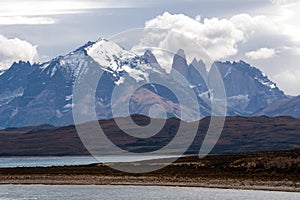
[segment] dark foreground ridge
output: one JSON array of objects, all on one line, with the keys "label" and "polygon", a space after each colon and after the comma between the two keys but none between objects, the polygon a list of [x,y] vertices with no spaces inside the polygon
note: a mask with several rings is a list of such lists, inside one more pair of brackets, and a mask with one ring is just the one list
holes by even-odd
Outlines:
[{"label": "dark foreground ridge", "polygon": [[[143,174],[131,174],[114,170],[106,165],[102,164],[95,164],[84,166],[46,167],[24,168],[4,168],[0,169],[0,184],[74,184],[119,185],[154,185],[177,186],[210,187],[225,188],[248,189],[291,191],[300,192],[300,149],[293,150],[245,153],[233,155],[210,155],[202,159],[196,156],[191,156],[183,157],[167,167],[157,171]],[[121,163],[127,166],[140,165],[145,167],[149,164],[156,165],[166,162],[166,158],[157,160],[136,162],[132,163]]]},{"label": "dark foreground ridge", "polygon": [[[300,148],[300,119],[288,117],[266,117],[227,117],[220,139],[211,154],[233,154],[246,152],[284,150]],[[0,131],[0,156],[63,156],[90,155],[82,143],[77,133],[75,126],[57,127],[42,125],[44,126],[21,128],[13,128]],[[124,135],[115,123],[114,119],[101,121],[99,123],[111,141],[118,145],[119,147],[132,152],[150,152],[159,149],[168,143],[176,134],[179,124],[182,123],[189,127],[192,125],[173,118],[167,120],[166,124],[159,134],[149,139],[142,139],[131,137]],[[198,154],[207,130],[210,120],[209,116],[200,121],[197,135],[186,154]],[[144,125],[148,124],[150,120],[148,117],[136,115],[132,116],[137,124]],[[192,134],[193,130],[187,129],[185,135]],[[83,125],[89,129],[89,123]],[[176,148],[171,152],[176,154]],[[104,149],[106,144],[101,144]],[[183,137],[180,141],[184,141]]]}]

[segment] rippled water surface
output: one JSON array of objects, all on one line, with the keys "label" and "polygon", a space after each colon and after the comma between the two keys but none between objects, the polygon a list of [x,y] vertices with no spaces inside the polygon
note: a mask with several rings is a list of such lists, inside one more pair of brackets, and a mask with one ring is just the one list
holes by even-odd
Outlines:
[{"label": "rippled water surface", "polygon": [[101,163],[116,162],[130,162],[144,160],[149,160],[153,159],[171,157],[169,156],[108,156],[98,157],[97,160],[91,156],[64,156],[58,157],[60,156],[56,157],[0,157],[0,168],[11,167],[35,167],[42,166],[40,167],[56,166],[60,166],[81,165],[85,165],[89,164],[103,162]]},{"label": "rippled water surface", "polygon": [[216,189],[198,188],[174,187],[126,186],[71,186],[73,185],[66,186],[52,185],[54,186],[34,185],[2,185],[0,188],[0,200],[55,200],[53,199],[79,200],[83,199],[88,200],[103,199],[107,200],[118,199],[128,200],[130,199],[137,200],[164,199],[181,200],[185,199],[206,200],[213,200],[217,199],[228,200],[236,199],[243,200],[300,200],[300,193],[276,192],[243,190],[232,190]]}]

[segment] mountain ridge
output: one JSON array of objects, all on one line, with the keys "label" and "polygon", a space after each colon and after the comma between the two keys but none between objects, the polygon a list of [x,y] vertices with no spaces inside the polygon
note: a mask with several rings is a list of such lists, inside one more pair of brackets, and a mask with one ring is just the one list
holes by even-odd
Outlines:
[{"label": "mountain ridge", "polygon": [[[231,154],[244,152],[286,150],[300,147],[300,143],[298,135],[300,127],[300,119],[288,117],[227,117],[225,123],[221,136],[211,153],[214,154]],[[74,125],[59,127],[45,125],[36,127],[18,128],[0,130],[0,156],[53,156],[90,155],[83,145],[79,137]],[[140,152],[144,150],[150,150],[162,146],[172,135],[172,127],[177,127],[179,123],[190,124],[175,118],[171,118],[166,121],[166,127],[159,137],[147,139],[143,141],[138,138],[132,138],[128,140],[116,124],[115,119],[105,120],[100,120],[99,123],[103,129],[110,137],[111,141],[118,145],[122,145]],[[198,154],[210,122],[210,117],[206,117],[198,122],[192,122],[200,124],[195,139],[186,152],[186,154]],[[131,117],[141,125],[149,124],[149,117],[145,116],[136,115]],[[104,144],[100,141],[95,145],[100,145],[102,149],[109,148],[109,144]],[[193,134],[193,130],[189,128],[185,134]],[[185,140],[182,137],[179,144],[180,147]],[[127,128],[133,130],[135,128],[128,124]],[[89,123],[80,125],[89,127]],[[167,152],[176,154],[177,151]],[[150,119],[154,121],[159,119]]]},{"label": "mountain ridge", "polygon": [[[99,119],[109,119],[113,117],[110,110],[111,94],[113,89],[121,85],[126,81],[130,83],[146,80],[150,77],[160,74],[160,78],[166,80],[173,85],[182,85],[181,81],[169,77],[165,69],[160,66],[155,56],[150,50],[146,50],[142,56],[126,50],[114,42],[100,38],[97,42],[90,42],[63,56],[59,56],[47,62],[31,64],[27,62],[19,62],[14,64],[0,76],[0,128],[48,124],[60,126],[73,124],[72,110],[74,105],[72,101],[73,87],[80,70],[91,65],[96,66],[104,72],[97,88],[96,96],[97,115]],[[276,101],[287,98],[283,92],[259,70],[242,61],[238,62],[214,62],[222,76],[227,94],[228,110],[228,115],[234,115],[251,116]],[[201,60],[194,59],[190,64],[186,61],[184,49],[180,49],[173,57],[172,69],[182,74],[188,82],[197,96],[200,107],[200,117],[209,116],[210,110],[211,93],[206,84],[208,80],[205,76],[210,76]],[[144,92],[137,91],[133,96],[135,100],[132,104],[131,114],[148,114],[150,106],[156,103],[166,105],[168,117],[180,117],[178,111],[179,105],[174,98],[170,97],[168,90],[157,85],[149,85],[142,88]],[[120,99],[115,106],[120,110],[124,102]],[[187,106],[182,108],[187,112],[195,112]],[[188,95],[185,90],[180,90],[184,95]],[[126,116],[125,111],[119,116]],[[156,98],[157,102],[149,101]]]}]

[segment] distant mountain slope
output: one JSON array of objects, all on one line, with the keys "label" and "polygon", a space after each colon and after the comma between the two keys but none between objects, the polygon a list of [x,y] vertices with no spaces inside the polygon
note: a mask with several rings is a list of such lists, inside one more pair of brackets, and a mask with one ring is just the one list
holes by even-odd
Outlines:
[{"label": "distant mountain slope", "polygon": [[[124,49],[114,42],[103,39],[93,42],[89,42],[76,50],[66,55],[55,58],[47,62],[38,64],[32,64],[25,62],[14,63],[7,71],[0,75],[0,128],[31,126],[43,124],[49,124],[59,126],[74,124],[72,110],[74,106],[72,97],[74,83],[81,69],[90,70],[97,68],[104,73],[100,81],[96,93],[96,111],[99,119],[107,119],[118,116],[112,116],[112,108],[120,111],[119,116],[125,117],[129,115],[124,111],[125,99],[120,97],[112,106],[111,99],[113,89],[125,83],[129,85],[154,76],[175,86],[182,95],[189,99],[190,93],[184,88],[181,80],[170,76],[159,64],[153,54],[148,50],[141,56]],[[242,62],[215,62],[223,78],[228,98],[228,115],[237,115],[250,116],[266,107],[275,101],[286,98],[283,92],[258,69]],[[211,71],[207,72],[204,63],[200,60],[194,59],[191,63],[187,62],[184,51],[180,49],[174,56],[172,68],[183,75],[195,93],[200,107],[200,118],[210,115],[211,110],[210,101],[212,97],[205,82],[211,77]],[[130,114],[139,114],[148,115],[149,109],[154,104],[165,105],[168,117],[175,117],[180,118],[180,108],[192,115],[199,112],[188,105],[179,105],[178,100],[165,88],[158,85],[148,84],[137,90],[132,97]],[[126,89],[118,95],[128,95]]]},{"label": "distant mountain slope", "polygon": [[268,79],[268,77],[258,69],[242,61],[230,63],[231,62],[216,62],[216,65],[222,75],[224,83],[226,90],[227,99],[229,110],[229,115],[235,115],[250,116],[257,111],[280,99],[285,99],[287,98],[283,92],[277,87],[275,83]]},{"label": "distant mountain slope", "polygon": [[296,97],[294,97],[287,99],[283,99],[276,101],[260,111],[254,114],[258,115],[275,116],[292,116],[298,118],[300,118],[300,96]]},{"label": "distant mountain slope", "polygon": [[[217,144],[211,153],[214,154],[229,154],[243,152],[282,150],[300,148],[300,139],[299,135],[300,127],[300,119],[285,117],[277,117],[273,118],[265,117],[227,117],[225,125],[220,138]],[[9,129],[0,131],[0,156],[32,156],[79,155],[86,155],[89,154],[82,144],[74,126],[63,127],[39,126],[38,127],[20,128]],[[174,129],[179,126],[180,120],[172,118],[167,120],[165,127],[158,137],[144,140],[125,137],[121,130],[119,129],[114,120],[109,120],[99,121],[106,134],[110,137],[111,141],[115,141],[117,145],[137,152],[150,151],[164,146],[174,134]],[[211,118],[208,117],[201,120],[197,136],[187,152],[190,154],[196,154],[198,153]],[[134,118],[139,124],[145,124],[149,123],[149,118],[143,116],[135,115]],[[101,144],[100,140],[96,145],[106,149],[108,144]],[[192,134],[188,130],[185,134]],[[180,144],[186,140],[182,138]],[[175,148],[172,153],[177,153]],[[83,125],[89,127],[87,123]]]}]

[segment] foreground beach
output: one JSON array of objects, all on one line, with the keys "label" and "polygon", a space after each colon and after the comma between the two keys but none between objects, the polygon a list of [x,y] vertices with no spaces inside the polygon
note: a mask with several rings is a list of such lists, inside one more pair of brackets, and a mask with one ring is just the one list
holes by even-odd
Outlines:
[{"label": "foreground beach", "polygon": [[137,177],[126,176],[122,177],[89,175],[21,175],[17,176],[1,176],[1,180],[0,184],[15,184],[19,185],[28,184],[60,185],[121,185],[144,186],[167,186],[190,187],[216,188],[225,189],[261,190],[274,191],[296,192],[300,192],[300,183],[297,183],[289,181],[259,181],[228,179],[219,179],[212,180],[199,178],[199,179],[169,178],[148,177],[143,176]]},{"label": "foreground beach", "polygon": [[[131,174],[114,170],[103,164],[94,164],[82,166],[44,167],[10,168],[4,168],[0,169],[0,184],[35,184],[58,185],[132,185],[155,186],[173,186],[196,187],[221,188],[241,189],[262,190],[277,191],[300,192],[300,164],[299,160],[300,150],[296,149],[297,150],[248,153],[233,155],[211,155],[201,159],[195,156],[183,157],[167,167],[157,171],[143,174]],[[128,163],[118,163],[118,165],[130,166],[137,165],[147,166],[148,165],[161,165],[167,161],[167,159],[159,159],[157,160]],[[116,163],[111,163],[110,165],[116,165]]]}]

